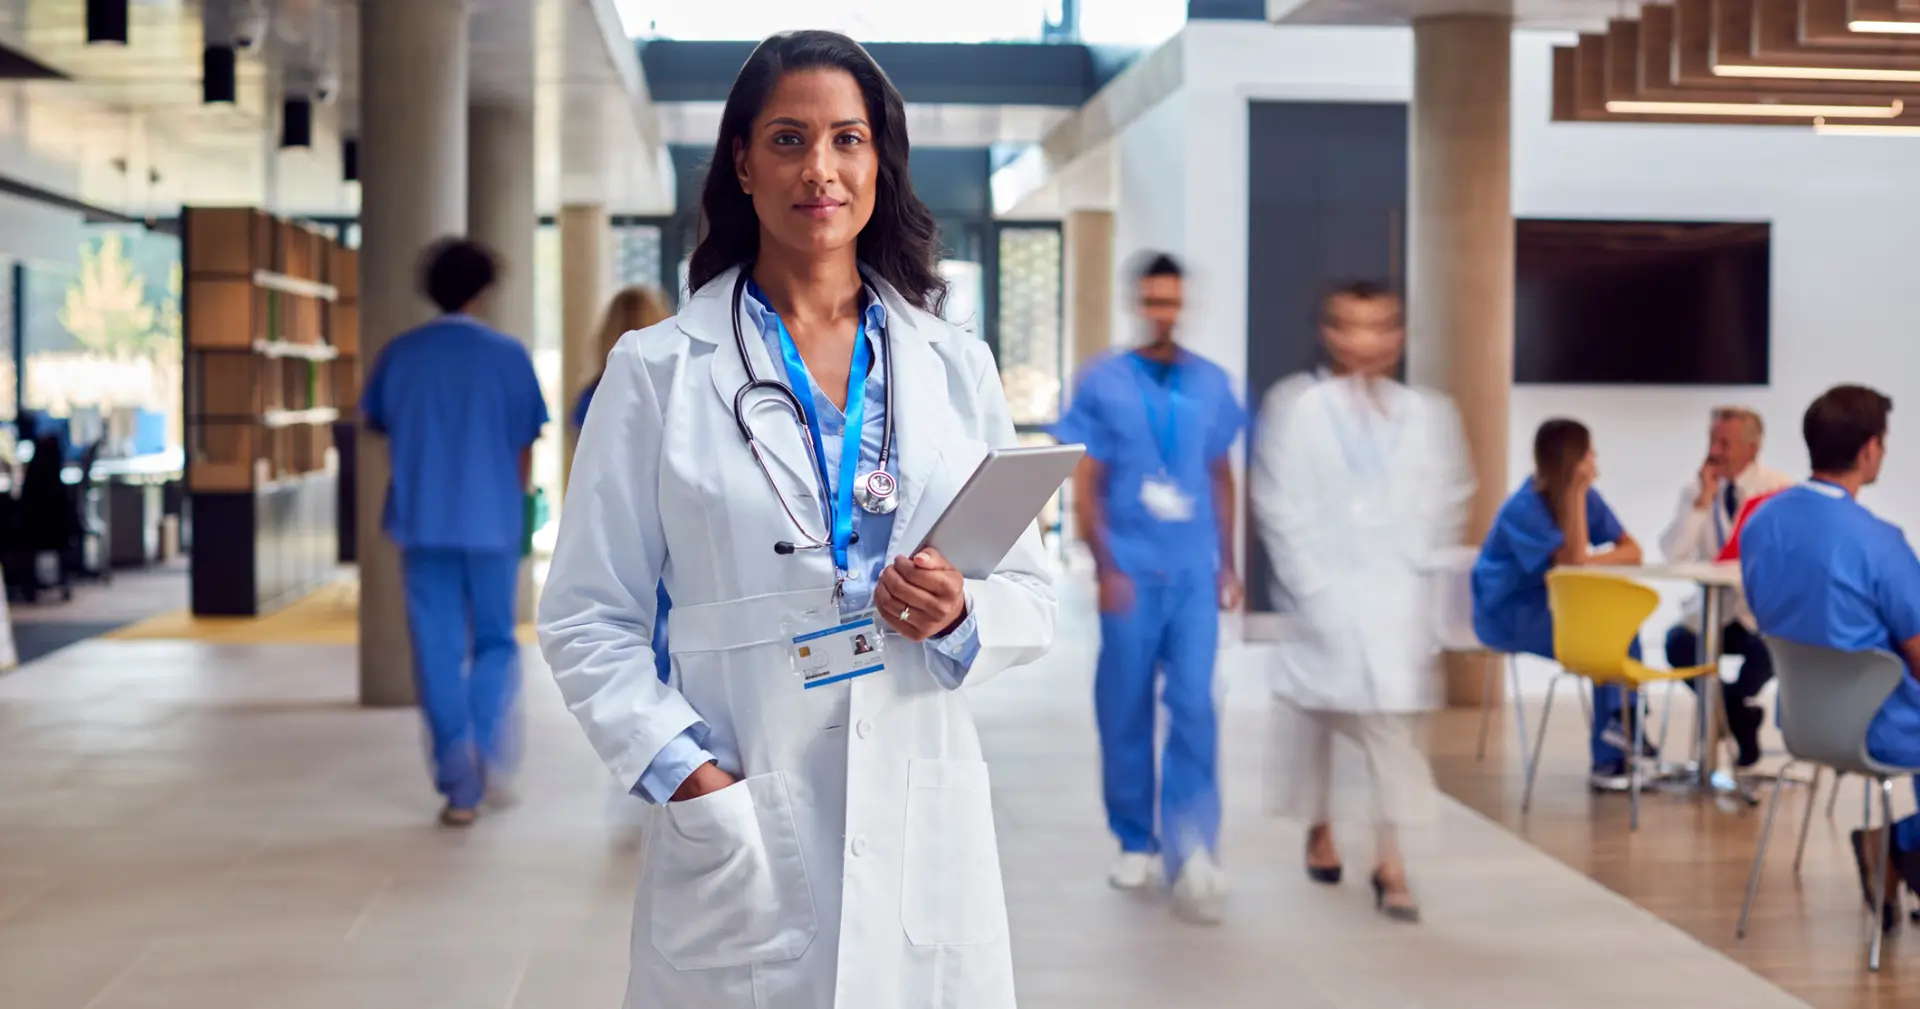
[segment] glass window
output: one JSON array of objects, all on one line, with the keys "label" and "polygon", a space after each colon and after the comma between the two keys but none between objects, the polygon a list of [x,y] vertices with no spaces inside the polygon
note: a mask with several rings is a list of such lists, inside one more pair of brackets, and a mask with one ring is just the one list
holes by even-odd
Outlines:
[{"label": "glass window", "polygon": [[999,364],[1013,419],[1017,425],[1045,424],[1058,420],[1063,368],[1062,311],[1062,239],[1058,228],[1004,226],[999,233],[999,291],[998,312]]},{"label": "glass window", "polygon": [[69,420],[70,436],[75,447],[108,437],[111,454],[146,454],[181,446],[182,345],[180,244],[177,237],[135,226],[89,225],[81,248],[79,267],[26,265],[21,340],[25,369],[22,407]]},{"label": "glass window", "polygon": [[643,284],[657,287],[661,285],[662,231],[659,226],[650,224],[617,225],[614,229],[617,245],[616,275],[620,286]]},{"label": "glass window", "polygon": [[[637,38],[665,38],[696,41],[757,40],[779,31],[811,28],[837,31],[866,42],[942,42],[971,43],[1042,40],[1051,14],[1058,19],[1060,3],[1047,0],[978,0],[960,5],[884,0],[712,0],[696,3],[685,0],[615,0],[627,34]],[[1106,0],[1123,6],[1141,0]],[[1186,0],[1178,3],[1184,16]]]},{"label": "glass window", "polygon": [[1179,33],[1186,25],[1189,0],[1081,0],[1077,7],[1078,41],[1089,45],[1143,47],[1156,47]]}]

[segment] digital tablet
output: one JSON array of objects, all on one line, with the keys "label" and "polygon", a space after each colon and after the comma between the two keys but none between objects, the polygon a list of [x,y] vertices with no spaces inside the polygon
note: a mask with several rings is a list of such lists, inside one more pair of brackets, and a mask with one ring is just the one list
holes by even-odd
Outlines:
[{"label": "digital tablet", "polygon": [[1078,444],[990,450],[914,552],[932,546],[968,578],[986,578],[993,572],[1085,454],[1085,446]]}]

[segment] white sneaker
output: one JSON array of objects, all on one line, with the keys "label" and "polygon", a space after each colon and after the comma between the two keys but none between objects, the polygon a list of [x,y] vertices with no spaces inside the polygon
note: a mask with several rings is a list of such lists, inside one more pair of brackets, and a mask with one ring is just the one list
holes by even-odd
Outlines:
[{"label": "white sneaker", "polygon": [[1204,850],[1189,857],[1180,872],[1173,888],[1173,911],[1177,917],[1192,924],[1215,925],[1222,921],[1227,887],[1225,875]]},{"label": "white sneaker", "polygon": [[1150,884],[1154,867],[1157,859],[1154,855],[1136,852],[1123,852],[1115,862],[1110,872],[1109,879],[1110,885],[1117,889],[1132,890],[1144,888]]}]

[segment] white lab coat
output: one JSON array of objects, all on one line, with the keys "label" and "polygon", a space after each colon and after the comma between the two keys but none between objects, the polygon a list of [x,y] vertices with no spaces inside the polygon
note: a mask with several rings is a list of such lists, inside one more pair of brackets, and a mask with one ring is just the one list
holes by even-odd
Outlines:
[{"label": "white lab coat", "polygon": [[[711,728],[704,746],[742,783],[696,799],[651,809],[634,921],[628,1009],[911,1009],[940,1006],[998,1009],[1015,1005],[1006,914],[984,762],[967,700],[935,679],[925,646],[889,637],[886,672],[804,692],[785,647],[789,617],[831,604],[832,559],[824,549],[776,556],[774,542],[800,539],[742,439],[731,406],[746,380],[729,321],[734,272],[708,283],[673,321],[624,338],[615,349],[579,442],[552,568],[540,608],[540,641],[567,703],[620,783],[635,783],[665,743],[697,721]],[[890,550],[911,551],[989,448],[1016,440],[988,347],[909,305],[890,287],[869,277],[886,304],[894,359],[895,463],[900,499]],[[1043,655],[1053,640],[1057,607],[1038,535],[1031,527],[995,572],[968,573],[966,588],[981,643],[967,687]],[[769,466],[811,532],[821,530],[811,458],[792,415],[761,398],[749,415]],[[649,647],[657,578],[675,601],[670,618],[671,686],[657,680]],[[743,313],[748,351],[761,378],[781,374]]]},{"label": "white lab coat", "polygon": [[1456,411],[1447,398],[1384,381],[1379,391],[1387,410],[1377,440],[1363,440],[1359,389],[1351,378],[1327,378],[1307,384],[1296,378],[1277,384],[1263,401],[1251,480],[1252,511],[1292,610],[1292,633],[1276,652],[1274,692],[1303,710],[1363,713],[1404,713],[1431,710],[1442,700],[1432,665],[1438,646],[1436,561],[1444,548],[1458,543],[1473,485]]},{"label": "white lab coat", "polygon": [[[1675,516],[1661,536],[1661,548],[1666,560],[1675,563],[1715,560],[1731,535],[1740,508],[1754,498],[1790,487],[1797,481],[1786,474],[1769,468],[1756,460],[1734,478],[1736,502],[1733,514],[1726,513],[1723,500],[1724,484],[1717,485],[1713,500],[1707,509],[1694,509],[1698,493],[1698,477],[1687,481],[1681,490]],[[1699,593],[1688,596],[1683,611],[1682,624],[1698,633],[1701,611]],[[1753,631],[1757,626],[1742,594],[1735,590],[1733,601],[1733,618]]]}]

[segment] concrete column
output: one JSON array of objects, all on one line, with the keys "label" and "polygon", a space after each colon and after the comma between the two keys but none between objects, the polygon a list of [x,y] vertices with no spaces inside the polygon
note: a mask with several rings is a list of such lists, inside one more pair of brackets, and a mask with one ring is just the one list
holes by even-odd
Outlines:
[{"label": "concrete column", "polygon": [[[435,315],[433,307],[416,292],[417,261],[424,248],[439,237],[466,232],[467,216],[468,3],[464,0],[413,0],[407,3],[368,3],[360,8],[362,233],[360,301],[363,375],[389,339]],[[360,695],[363,705],[404,706],[416,701],[397,552],[381,530],[382,508],[391,472],[385,441],[362,430],[358,446],[358,552],[360,572]]]},{"label": "concrete column", "polygon": [[535,309],[534,261],[538,216],[535,200],[534,108],[530,100],[525,104],[474,104],[469,111],[468,235],[494,250],[501,257],[502,277],[485,308],[485,321],[525,343],[532,344]]},{"label": "concrete column", "polygon": [[1114,261],[1114,214],[1106,210],[1080,210],[1070,212],[1063,221],[1066,325],[1068,345],[1067,358],[1071,369],[1076,372],[1092,358],[1111,347],[1113,342],[1113,315],[1116,265]]},{"label": "concrete column", "polygon": [[[468,236],[494,249],[501,261],[501,277],[482,313],[488,323],[532,347],[535,323],[534,259],[537,232],[533,22],[532,0],[494,0],[483,14],[475,14],[476,27],[487,18],[491,87],[485,94],[475,94],[468,110]],[[521,565],[517,598],[518,619],[531,620],[535,601],[531,559]],[[564,419],[565,414],[549,403],[549,413]],[[555,437],[558,425],[550,425],[544,437]]]},{"label": "concrete column", "polygon": [[[609,215],[604,204],[575,204],[562,207],[558,216],[562,277],[562,365],[563,411],[570,411],[587,384],[598,374],[604,361],[600,358],[598,326],[611,295],[612,258]],[[569,474],[574,435],[568,430],[562,471]]]},{"label": "concrete column", "polygon": [[[1409,373],[1415,382],[1450,393],[1460,412],[1478,485],[1470,513],[1468,542],[1480,543],[1507,491],[1508,420],[1512,373],[1514,292],[1514,239],[1510,181],[1511,18],[1503,16],[1443,15],[1416,20],[1414,92],[1410,128],[1409,264]],[[1485,658],[1466,657],[1448,664],[1448,700],[1457,706],[1480,703]]]}]

